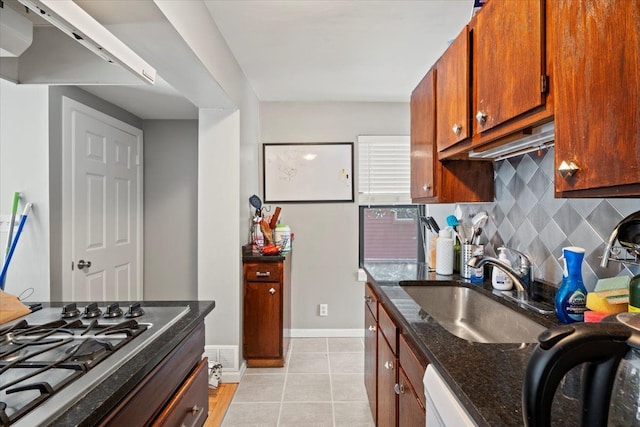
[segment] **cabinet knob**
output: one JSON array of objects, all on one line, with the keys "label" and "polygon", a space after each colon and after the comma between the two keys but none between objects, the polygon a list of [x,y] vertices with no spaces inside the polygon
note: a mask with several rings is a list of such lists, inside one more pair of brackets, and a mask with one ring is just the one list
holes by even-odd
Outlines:
[{"label": "cabinet knob", "polygon": [[431,188],[431,186],[427,184],[424,184],[422,188],[423,188],[423,192],[424,190],[425,192],[430,190]]},{"label": "cabinet knob", "polygon": [[394,368],[394,362],[392,361],[385,361],[384,365],[385,369],[389,370],[393,370]]},{"label": "cabinet knob", "polygon": [[372,332],[376,332],[377,330],[377,329],[374,325],[370,325],[368,328],[369,331]]},{"label": "cabinet knob", "polygon": [[373,298],[369,296],[365,296],[364,298],[367,304],[371,304],[373,302]]},{"label": "cabinet knob", "polygon": [[484,126],[488,117],[487,114],[479,110],[475,117],[478,123],[482,126]]},{"label": "cabinet knob", "polygon": [[573,176],[579,169],[579,168],[573,161],[569,161],[569,162],[563,160],[557,170],[560,175],[564,178],[567,178]]},{"label": "cabinet knob", "polygon": [[269,289],[269,293],[272,295],[274,295],[276,292],[275,287],[274,289],[273,287]]},{"label": "cabinet knob", "polygon": [[458,124],[454,124],[452,127],[452,129],[453,133],[457,136],[460,136],[462,129],[462,125]]},{"label": "cabinet knob", "polygon": [[399,384],[395,384],[394,387],[394,389],[395,393],[399,395],[404,393],[405,389],[404,385]]},{"label": "cabinet knob", "polygon": [[201,408],[196,405],[194,405],[190,410],[192,416],[197,416],[202,410],[202,408]]}]

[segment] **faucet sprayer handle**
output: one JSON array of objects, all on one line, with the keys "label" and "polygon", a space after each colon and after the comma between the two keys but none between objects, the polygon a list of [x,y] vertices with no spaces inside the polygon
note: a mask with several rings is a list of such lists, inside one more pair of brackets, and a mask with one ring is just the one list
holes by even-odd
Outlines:
[{"label": "faucet sprayer handle", "polygon": [[533,263],[530,257],[526,254],[518,250],[504,246],[502,246],[497,249],[500,250],[507,250],[516,254],[519,255],[521,262],[521,267],[527,268],[531,267]]}]

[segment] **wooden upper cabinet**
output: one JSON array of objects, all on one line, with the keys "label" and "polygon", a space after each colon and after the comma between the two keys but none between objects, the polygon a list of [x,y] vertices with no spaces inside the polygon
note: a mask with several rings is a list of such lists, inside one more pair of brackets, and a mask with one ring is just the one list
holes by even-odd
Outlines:
[{"label": "wooden upper cabinet", "polygon": [[411,168],[411,200],[434,197],[434,168],[435,124],[435,69],[431,69],[425,76],[412,93],[410,102],[411,116],[411,148],[410,152]]},{"label": "wooden upper cabinet", "polygon": [[555,192],[564,197],[586,196],[591,197],[636,196],[640,195],[640,55],[640,6],[637,1],[615,1],[615,7],[609,2],[593,1],[553,0],[548,2],[548,32],[554,80],[553,88],[555,101],[555,129],[556,135],[555,156],[556,170],[564,160],[568,164],[574,163],[579,169],[572,177],[555,176]]},{"label": "wooden upper cabinet", "polygon": [[431,69],[412,93],[411,102],[411,194],[413,203],[493,202],[494,198],[493,163],[489,161],[456,160],[443,162],[439,160],[435,141],[436,111],[435,107],[436,103],[435,87],[441,73],[435,69]]},{"label": "wooden upper cabinet", "polygon": [[476,24],[472,29],[475,97],[473,116],[476,122],[476,132],[483,132],[544,104],[546,88],[546,67],[544,13],[544,0],[520,0],[516,1],[492,0],[486,4],[478,15]]},{"label": "wooden upper cabinet", "polygon": [[442,151],[470,137],[471,133],[469,106],[470,98],[470,48],[468,27],[466,25],[463,30],[448,48],[435,65],[437,70],[436,97],[437,122],[436,129],[438,151]]}]

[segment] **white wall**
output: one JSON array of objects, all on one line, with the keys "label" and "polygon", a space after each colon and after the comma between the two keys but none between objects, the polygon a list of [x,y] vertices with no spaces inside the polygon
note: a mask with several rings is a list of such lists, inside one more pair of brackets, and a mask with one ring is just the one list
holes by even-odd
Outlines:
[{"label": "white wall", "polygon": [[[308,335],[337,334],[362,333],[364,284],[357,281],[358,256],[358,207],[356,203],[282,204],[281,220],[290,226],[295,235],[292,263],[292,328],[296,335]],[[261,102],[261,143],[298,142],[355,142],[358,135],[410,135],[410,112],[408,103],[307,103]],[[328,303],[329,315],[323,318],[318,315],[319,303]]]},{"label": "white wall", "polygon": [[[1,79],[0,80],[0,219],[7,219],[6,215],[10,214],[14,191],[21,191],[23,197],[19,210],[19,214],[27,201],[34,203],[34,208],[26,223],[8,272],[5,291],[17,296],[29,287],[35,291],[28,301],[48,301],[50,297],[49,266],[49,178],[48,155],[49,137],[48,92],[47,86],[19,86]],[[0,246],[4,252],[6,241],[6,233],[2,232],[0,236]]]}]

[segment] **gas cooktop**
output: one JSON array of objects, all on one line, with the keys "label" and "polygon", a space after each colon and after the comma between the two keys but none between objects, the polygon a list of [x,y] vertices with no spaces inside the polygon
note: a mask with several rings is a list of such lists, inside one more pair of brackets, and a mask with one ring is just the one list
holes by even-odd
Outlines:
[{"label": "gas cooktop", "polygon": [[97,303],[91,303],[82,308],[73,303],[61,307],[43,308],[19,319],[0,325],[0,426],[10,426],[14,427],[43,425],[71,406],[108,377],[188,312],[189,306],[144,307],[139,303],[134,303],[123,309],[117,303],[101,306]]}]

